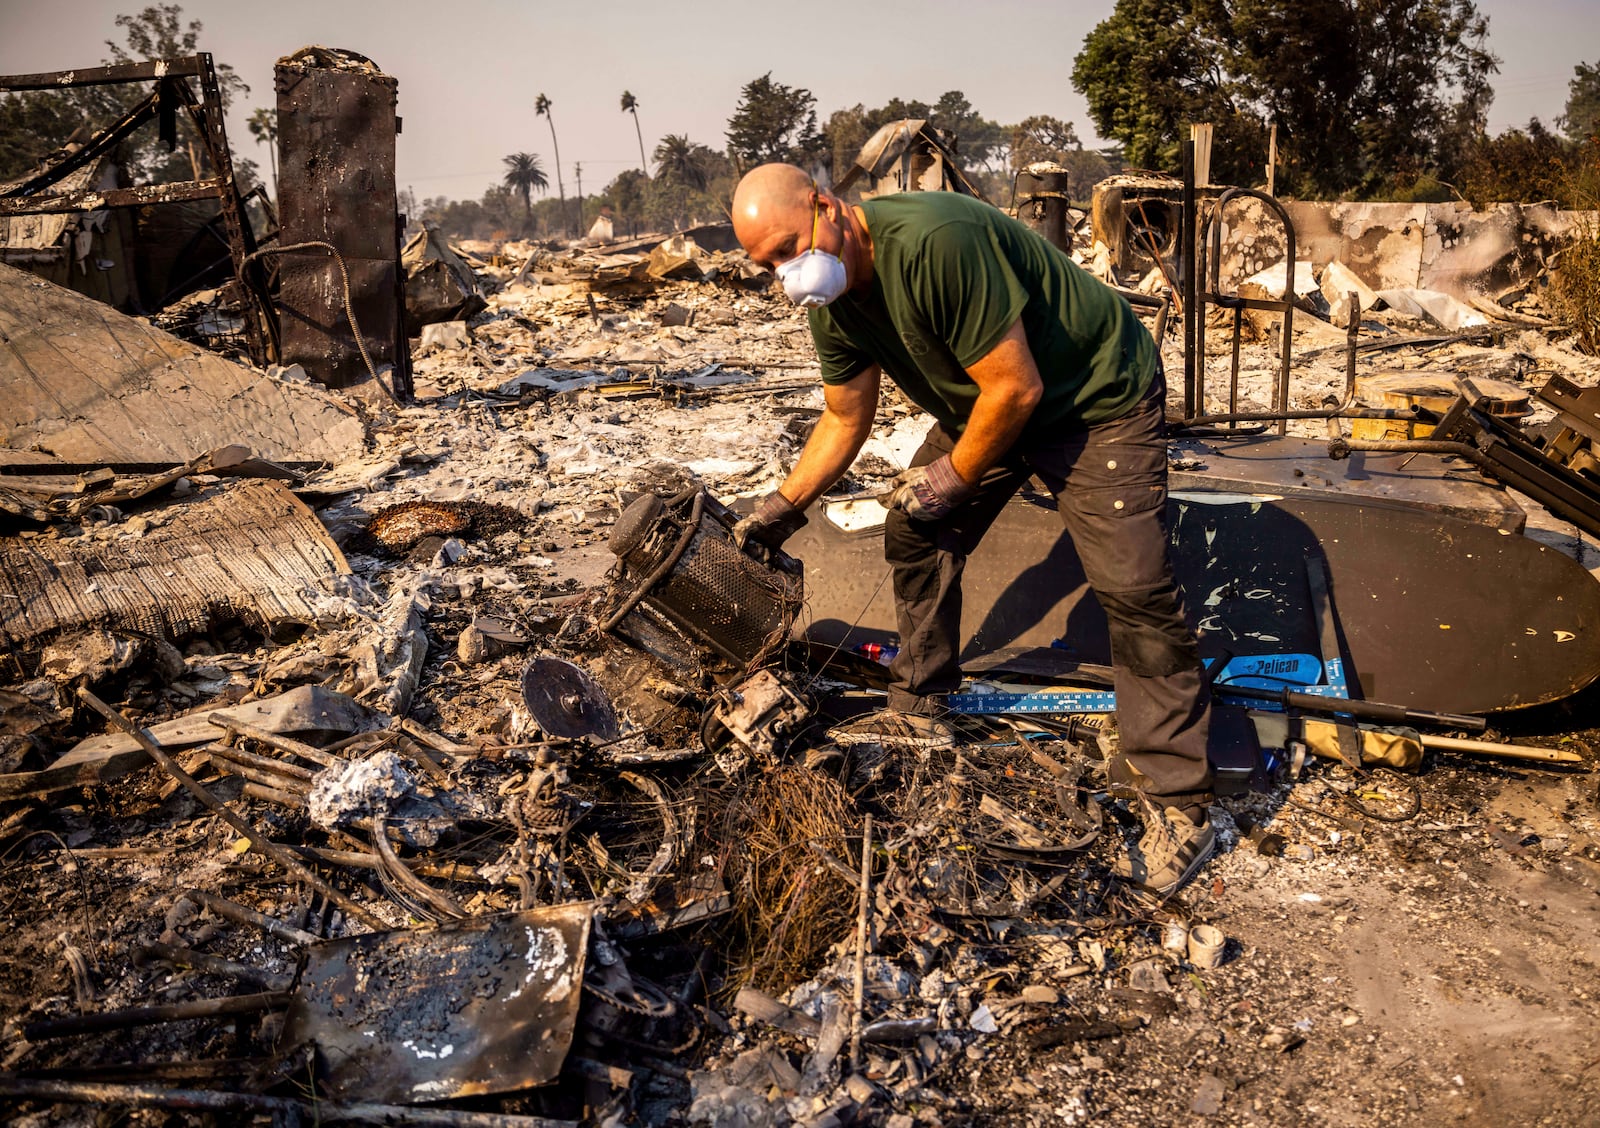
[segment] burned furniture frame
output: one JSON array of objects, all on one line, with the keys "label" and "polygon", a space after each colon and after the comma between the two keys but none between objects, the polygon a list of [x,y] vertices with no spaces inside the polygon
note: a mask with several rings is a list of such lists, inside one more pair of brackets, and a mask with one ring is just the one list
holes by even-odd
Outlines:
[{"label": "burned furniture frame", "polygon": [[[222,227],[242,298],[247,307],[246,330],[251,360],[262,365],[277,359],[276,325],[260,265],[248,258],[257,249],[234,178],[216,70],[209,52],[189,56],[45,73],[0,76],[0,92],[56,90],[153,82],[153,91],[110,126],[95,133],[83,147],[52,162],[36,174],[0,195],[0,216],[85,212],[98,209],[214,199],[220,204]],[[49,190],[72,172],[109,151],[143,125],[155,119],[161,138],[174,148],[177,140],[177,114],[182,108],[195,126],[214,174],[210,178],[111,189],[53,193]],[[198,94],[190,80],[198,80]]]},{"label": "burned furniture frame", "polygon": [[[1278,436],[1286,435],[1288,420],[1329,420],[1330,433],[1337,433],[1339,418],[1417,419],[1415,410],[1363,407],[1356,404],[1356,364],[1360,314],[1360,303],[1353,293],[1345,347],[1345,385],[1341,402],[1332,408],[1289,410],[1289,392],[1292,367],[1295,259],[1295,228],[1286,210],[1274,196],[1256,189],[1228,188],[1209,204],[1203,223],[1195,183],[1193,141],[1183,145],[1183,170],[1178,261],[1178,289],[1181,295],[1184,370],[1182,427],[1198,427],[1216,424],[1275,423]],[[1285,259],[1285,299],[1254,298],[1221,293],[1222,218],[1230,202],[1255,198],[1276,215],[1284,231]],[[1238,402],[1243,316],[1247,308],[1281,314],[1280,362],[1271,411],[1240,412]],[[1206,304],[1232,310],[1232,353],[1227,412],[1205,412]]]}]

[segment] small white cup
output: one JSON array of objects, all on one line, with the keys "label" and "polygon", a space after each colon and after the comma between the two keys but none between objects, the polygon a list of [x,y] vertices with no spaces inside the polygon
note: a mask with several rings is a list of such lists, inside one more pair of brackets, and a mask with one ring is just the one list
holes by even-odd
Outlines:
[{"label": "small white cup", "polygon": [[1211,969],[1221,965],[1227,937],[1217,927],[1207,924],[1193,926],[1188,935],[1188,954],[1190,963],[1200,969]]}]

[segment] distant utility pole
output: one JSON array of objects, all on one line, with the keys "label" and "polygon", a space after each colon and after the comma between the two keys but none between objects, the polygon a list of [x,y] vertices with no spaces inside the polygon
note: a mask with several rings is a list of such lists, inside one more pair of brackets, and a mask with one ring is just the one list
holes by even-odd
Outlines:
[{"label": "distant utility pole", "polygon": [[582,238],[586,233],[583,227],[583,197],[581,175],[581,163],[575,163],[575,175],[577,186],[577,199],[578,237]]}]

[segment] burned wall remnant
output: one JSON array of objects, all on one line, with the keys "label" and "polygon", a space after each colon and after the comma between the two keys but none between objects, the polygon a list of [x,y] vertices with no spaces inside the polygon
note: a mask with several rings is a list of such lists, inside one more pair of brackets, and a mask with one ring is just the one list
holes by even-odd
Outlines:
[{"label": "burned wall remnant", "polygon": [[[282,363],[299,363],[318,381],[334,389],[355,386],[369,377],[346,310],[345,280],[348,276],[348,301],[373,366],[392,365],[397,391],[409,395],[410,371],[404,324],[404,278],[400,265],[400,234],[394,170],[395,157],[397,81],[363,56],[341,49],[308,46],[276,63],[280,200],[279,309]],[[287,249],[305,243],[328,244],[301,249]]]},{"label": "burned wall remnant", "polygon": [[835,191],[842,194],[861,181],[860,194],[864,198],[914,191],[951,191],[981,199],[984,195],[963,173],[953,150],[954,135],[921,119],[904,119],[883,125],[863,146],[854,163],[835,185]]}]

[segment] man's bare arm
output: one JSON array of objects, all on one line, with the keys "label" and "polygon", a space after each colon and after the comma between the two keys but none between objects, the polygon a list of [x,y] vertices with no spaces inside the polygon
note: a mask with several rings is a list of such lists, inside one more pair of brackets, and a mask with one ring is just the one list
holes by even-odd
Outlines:
[{"label": "man's bare arm", "polygon": [[824,385],[825,409],[813,430],[793,470],[780,488],[780,494],[799,509],[805,509],[835,483],[849,468],[872,430],[878,402],[881,377],[880,368],[873,366],[845,383]]},{"label": "man's bare arm", "polygon": [[959,476],[969,484],[976,484],[985,472],[1001,460],[1021,433],[1043,393],[1042,382],[1019,318],[990,352],[966,370],[980,390],[966,427],[951,455],[951,464]]}]

